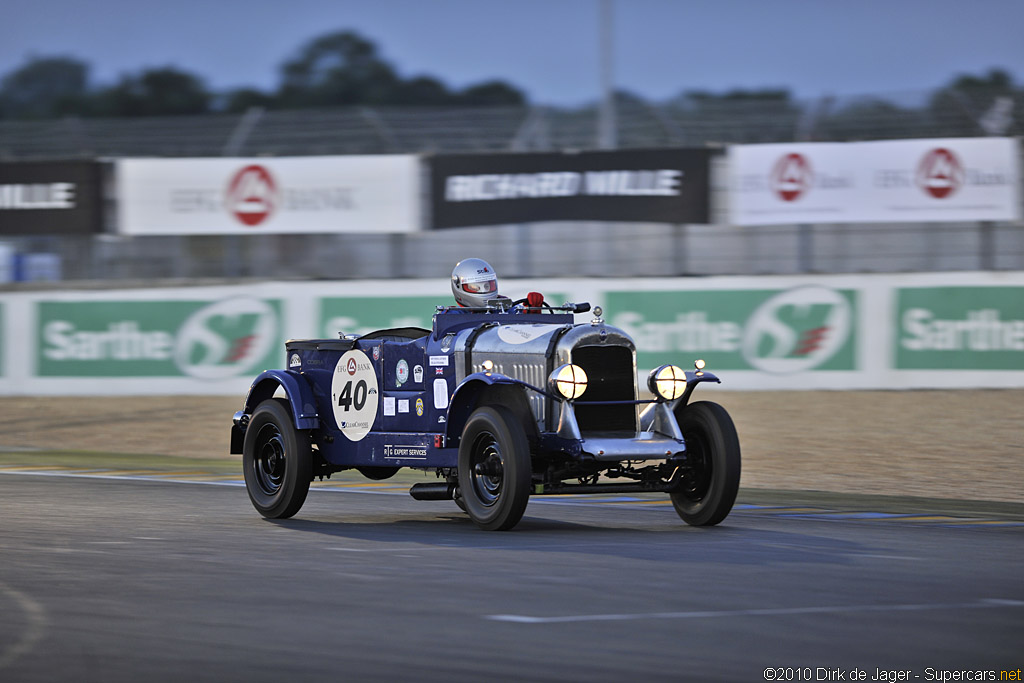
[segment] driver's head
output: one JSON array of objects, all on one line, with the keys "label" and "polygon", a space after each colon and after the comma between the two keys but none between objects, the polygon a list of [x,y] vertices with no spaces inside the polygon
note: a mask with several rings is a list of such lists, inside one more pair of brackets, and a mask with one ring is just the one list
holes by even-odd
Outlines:
[{"label": "driver's head", "polygon": [[498,287],[496,274],[491,266],[480,258],[470,258],[458,262],[452,272],[452,289],[455,300],[462,307],[485,307],[489,301],[498,297]]}]

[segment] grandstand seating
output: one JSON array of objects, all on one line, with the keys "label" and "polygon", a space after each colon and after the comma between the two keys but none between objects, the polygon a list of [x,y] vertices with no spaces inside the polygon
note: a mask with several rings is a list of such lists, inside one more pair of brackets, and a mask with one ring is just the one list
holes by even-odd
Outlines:
[{"label": "grandstand seating", "polygon": [[[547,150],[595,148],[597,135],[597,107],[566,108],[510,106],[506,107],[351,107],[279,111],[254,109],[244,114],[211,114],[194,116],[111,119],[72,118],[40,121],[0,121],[0,159],[87,158],[137,156],[276,156],[385,153],[478,152],[506,150]],[[830,98],[798,101],[701,99],[687,96],[656,104],[621,95],[616,106],[617,146],[629,148],[791,141],[973,136],[984,135],[983,110],[966,111],[967,106],[944,109],[926,108],[927,94]],[[1024,135],[1023,95],[1009,105],[1016,114],[1001,135]]]}]

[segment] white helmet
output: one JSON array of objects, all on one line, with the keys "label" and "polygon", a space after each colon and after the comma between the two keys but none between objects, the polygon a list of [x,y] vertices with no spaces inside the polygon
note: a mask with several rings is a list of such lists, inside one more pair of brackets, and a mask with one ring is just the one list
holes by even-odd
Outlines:
[{"label": "white helmet", "polygon": [[455,300],[462,307],[486,307],[489,301],[499,297],[497,278],[493,269],[487,262],[477,258],[469,258],[458,262],[452,272],[452,289]]}]

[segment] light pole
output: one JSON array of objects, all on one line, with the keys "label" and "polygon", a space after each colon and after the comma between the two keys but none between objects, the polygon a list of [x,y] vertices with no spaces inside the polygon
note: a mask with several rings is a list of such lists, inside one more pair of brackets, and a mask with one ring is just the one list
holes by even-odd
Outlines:
[{"label": "light pole", "polygon": [[615,149],[617,145],[617,128],[616,121],[613,76],[613,0],[600,0],[599,58],[600,78],[602,93],[602,100],[599,108],[598,127],[598,147],[602,149]]}]

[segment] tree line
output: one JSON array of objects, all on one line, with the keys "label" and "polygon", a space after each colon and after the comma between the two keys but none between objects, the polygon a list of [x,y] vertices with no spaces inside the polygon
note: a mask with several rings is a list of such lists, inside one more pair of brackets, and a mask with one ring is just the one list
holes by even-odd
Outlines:
[{"label": "tree line", "polygon": [[528,100],[522,90],[502,80],[486,81],[453,91],[439,79],[426,75],[404,78],[380,54],[375,43],[353,31],[340,31],[313,38],[280,67],[280,82],[276,90],[266,91],[255,88],[238,88],[221,94],[210,91],[201,76],[172,66],[145,69],[124,75],[113,85],[97,86],[90,81],[88,63],[70,56],[37,56],[0,78],[0,119],[39,119],[71,116],[90,117],[131,117],[199,114],[214,112],[240,112],[256,106],[272,109],[288,109],[353,105],[447,105],[452,106],[523,105]]},{"label": "tree line", "polygon": [[[242,112],[254,107],[281,109],[346,106],[521,106],[527,104],[527,95],[517,86],[496,78],[455,91],[433,75],[402,77],[382,55],[374,42],[356,32],[343,29],[311,39],[279,67],[279,85],[274,89],[240,88],[220,93],[212,92],[199,75],[170,66],[144,69],[124,75],[112,85],[97,86],[90,81],[88,63],[70,56],[34,57],[0,78],[0,119],[42,119],[68,117],[137,117]],[[900,136],[908,125],[919,131],[939,121],[939,129],[950,129],[950,120],[967,134],[1021,134],[1024,130],[1024,91],[1005,70],[993,69],[981,76],[958,75],[932,94],[925,105],[907,108],[884,99],[861,99],[853,104],[834,107],[825,98],[819,104],[830,135],[850,139],[870,130],[873,135]],[[801,108],[787,89],[760,89],[722,92],[688,91],[666,104],[679,110],[683,119],[693,116],[741,118],[746,111],[760,120],[769,115],[789,126],[789,119],[802,117]],[[643,99],[624,91],[617,92],[619,102],[645,104]]]}]

